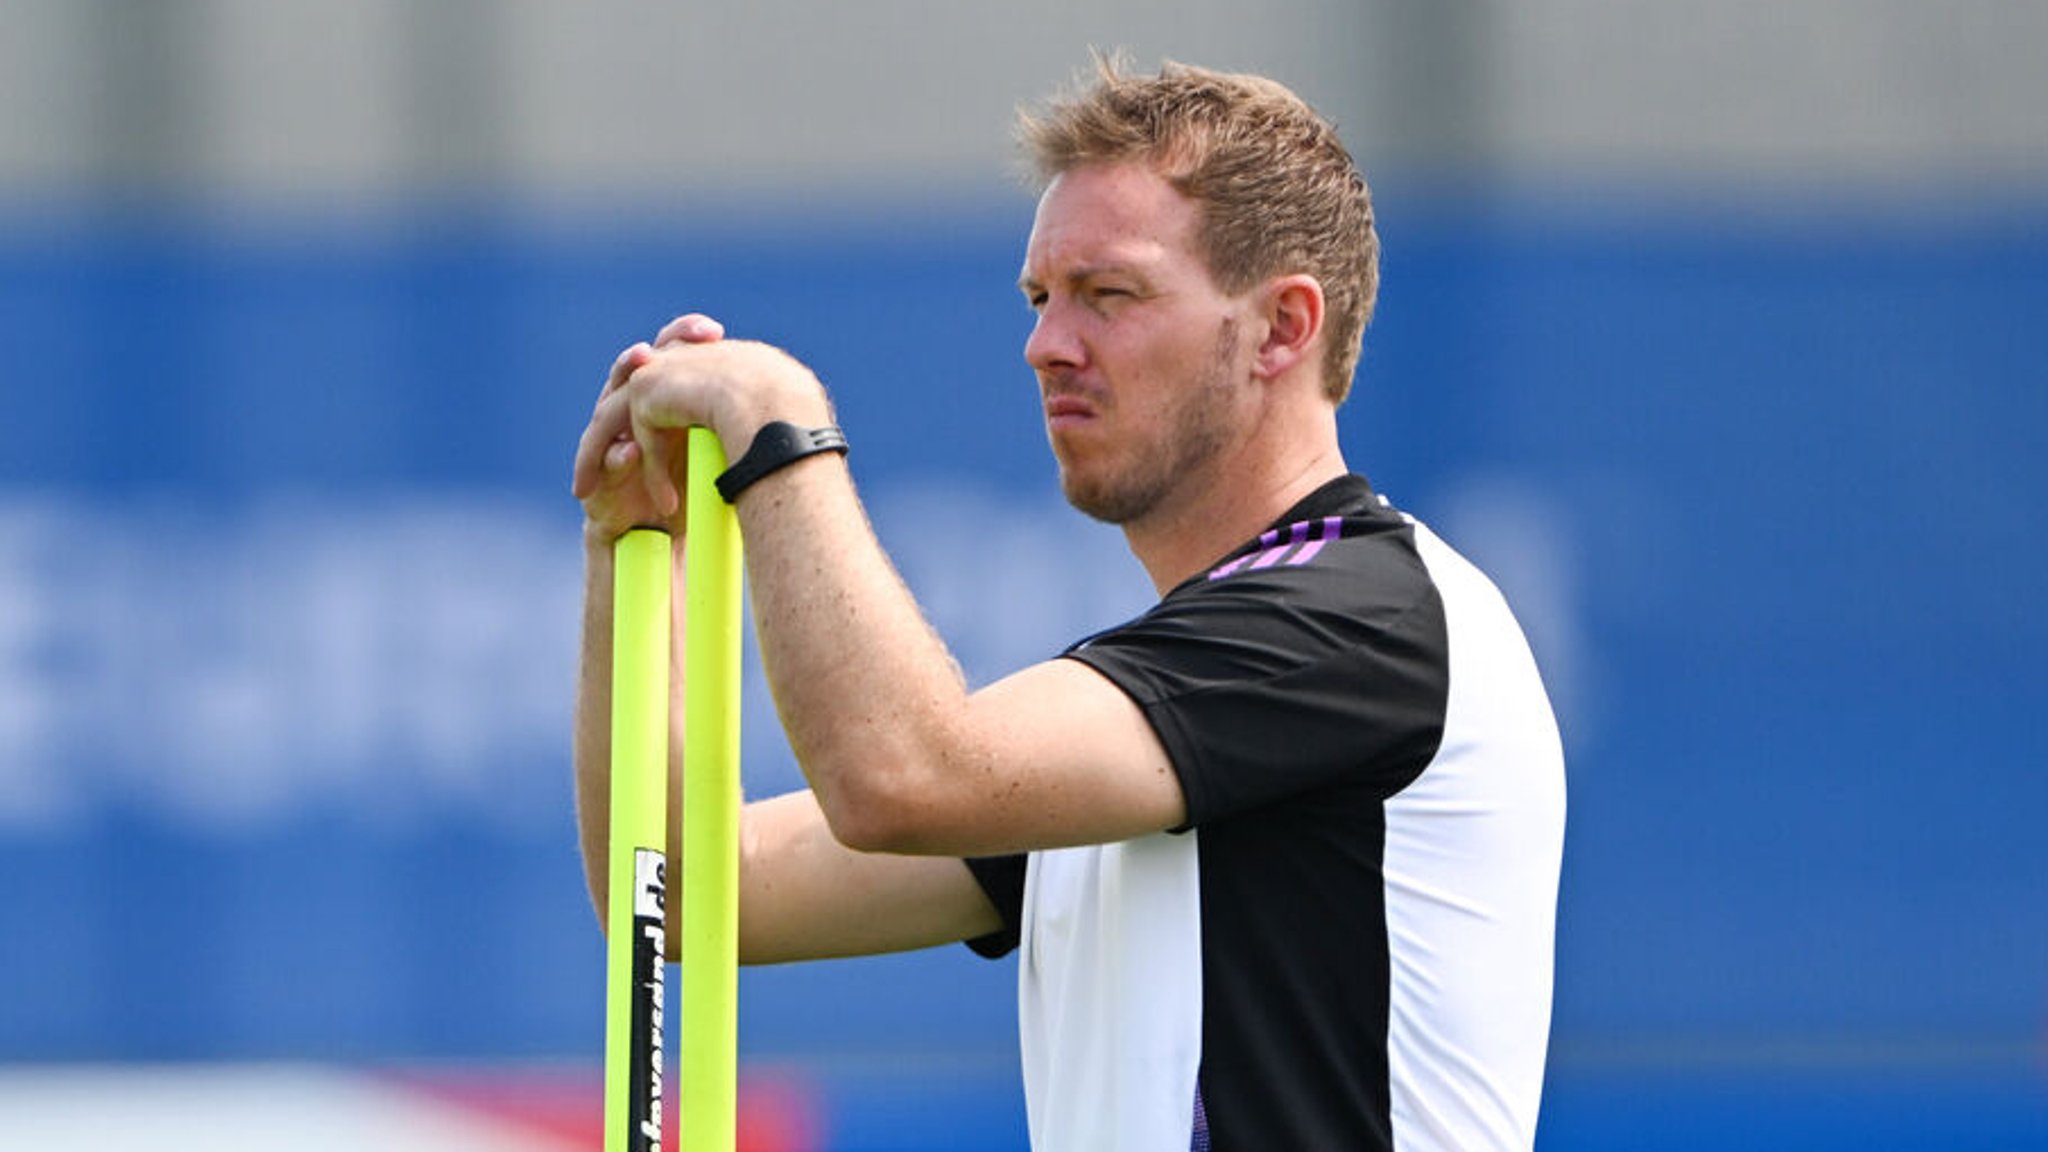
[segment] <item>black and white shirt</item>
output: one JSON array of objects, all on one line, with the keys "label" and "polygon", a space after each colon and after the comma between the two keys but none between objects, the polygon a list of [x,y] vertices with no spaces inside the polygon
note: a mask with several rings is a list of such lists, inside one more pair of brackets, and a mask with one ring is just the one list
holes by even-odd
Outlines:
[{"label": "black and white shirt", "polygon": [[973,944],[988,956],[1020,947],[1020,1030],[1030,1136],[1037,1152],[1182,1152],[1186,1150],[1529,1149],[1533,1142],[1550,1016],[1555,913],[1565,805],[1562,753],[1551,708],[1521,630],[1492,583],[1421,524],[1395,511],[1358,476],[1327,484],[1212,570],[1177,587],[1142,618],[1079,643],[1065,655],[1098,669],[1140,704],[1168,751],[1187,800],[1186,827],[1130,841],[968,861],[1005,918],[1006,932]]}]

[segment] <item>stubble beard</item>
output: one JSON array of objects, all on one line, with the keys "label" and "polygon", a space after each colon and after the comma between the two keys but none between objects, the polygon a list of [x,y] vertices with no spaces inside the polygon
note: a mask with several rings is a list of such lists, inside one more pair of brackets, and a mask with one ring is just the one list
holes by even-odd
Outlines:
[{"label": "stubble beard", "polygon": [[1121,526],[1140,521],[1158,509],[1185,478],[1222,453],[1234,432],[1228,400],[1233,387],[1232,375],[1239,326],[1233,317],[1220,323],[1212,354],[1199,377],[1191,382],[1171,411],[1165,433],[1133,447],[1128,464],[1114,474],[1099,477],[1091,482],[1062,467],[1060,479],[1065,497],[1074,508],[1098,521]]}]

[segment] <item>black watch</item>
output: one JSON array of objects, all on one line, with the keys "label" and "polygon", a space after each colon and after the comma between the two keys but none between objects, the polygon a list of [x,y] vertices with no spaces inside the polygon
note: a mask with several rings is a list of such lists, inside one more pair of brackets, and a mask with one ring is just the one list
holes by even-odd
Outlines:
[{"label": "black watch", "polygon": [[759,429],[744,455],[715,479],[715,486],[721,497],[730,505],[746,489],[764,477],[805,457],[824,452],[834,452],[844,455],[849,451],[848,441],[840,428],[834,425],[811,428],[802,428],[784,421],[772,421]]}]

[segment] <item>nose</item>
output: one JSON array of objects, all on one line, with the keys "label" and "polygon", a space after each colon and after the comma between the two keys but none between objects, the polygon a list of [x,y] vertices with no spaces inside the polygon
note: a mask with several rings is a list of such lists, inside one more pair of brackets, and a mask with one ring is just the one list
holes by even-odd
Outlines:
[{"label": "nose", "polygon": [[1079,367],[1084,359],[1084,352],[1070,325],[1060,320],[1060,310],[1049,301],[1038,312],[1037,319],[1025,345],[1024,354],[1028,364],[1040,373]]}]

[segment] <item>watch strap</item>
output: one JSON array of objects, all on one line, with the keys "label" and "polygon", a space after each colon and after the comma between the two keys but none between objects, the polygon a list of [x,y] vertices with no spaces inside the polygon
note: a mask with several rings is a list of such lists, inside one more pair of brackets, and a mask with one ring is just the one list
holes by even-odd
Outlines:
[{"label": "watch strap", "polygon": [[760,428],[744,455],[715,479],[715,486],[721,497],[730,505],[746,489],[764,477],[805,457],[825,452],[848,453],[849,445],[843,431],[834,424],[806,429],[783,421],[772,421]]}]

